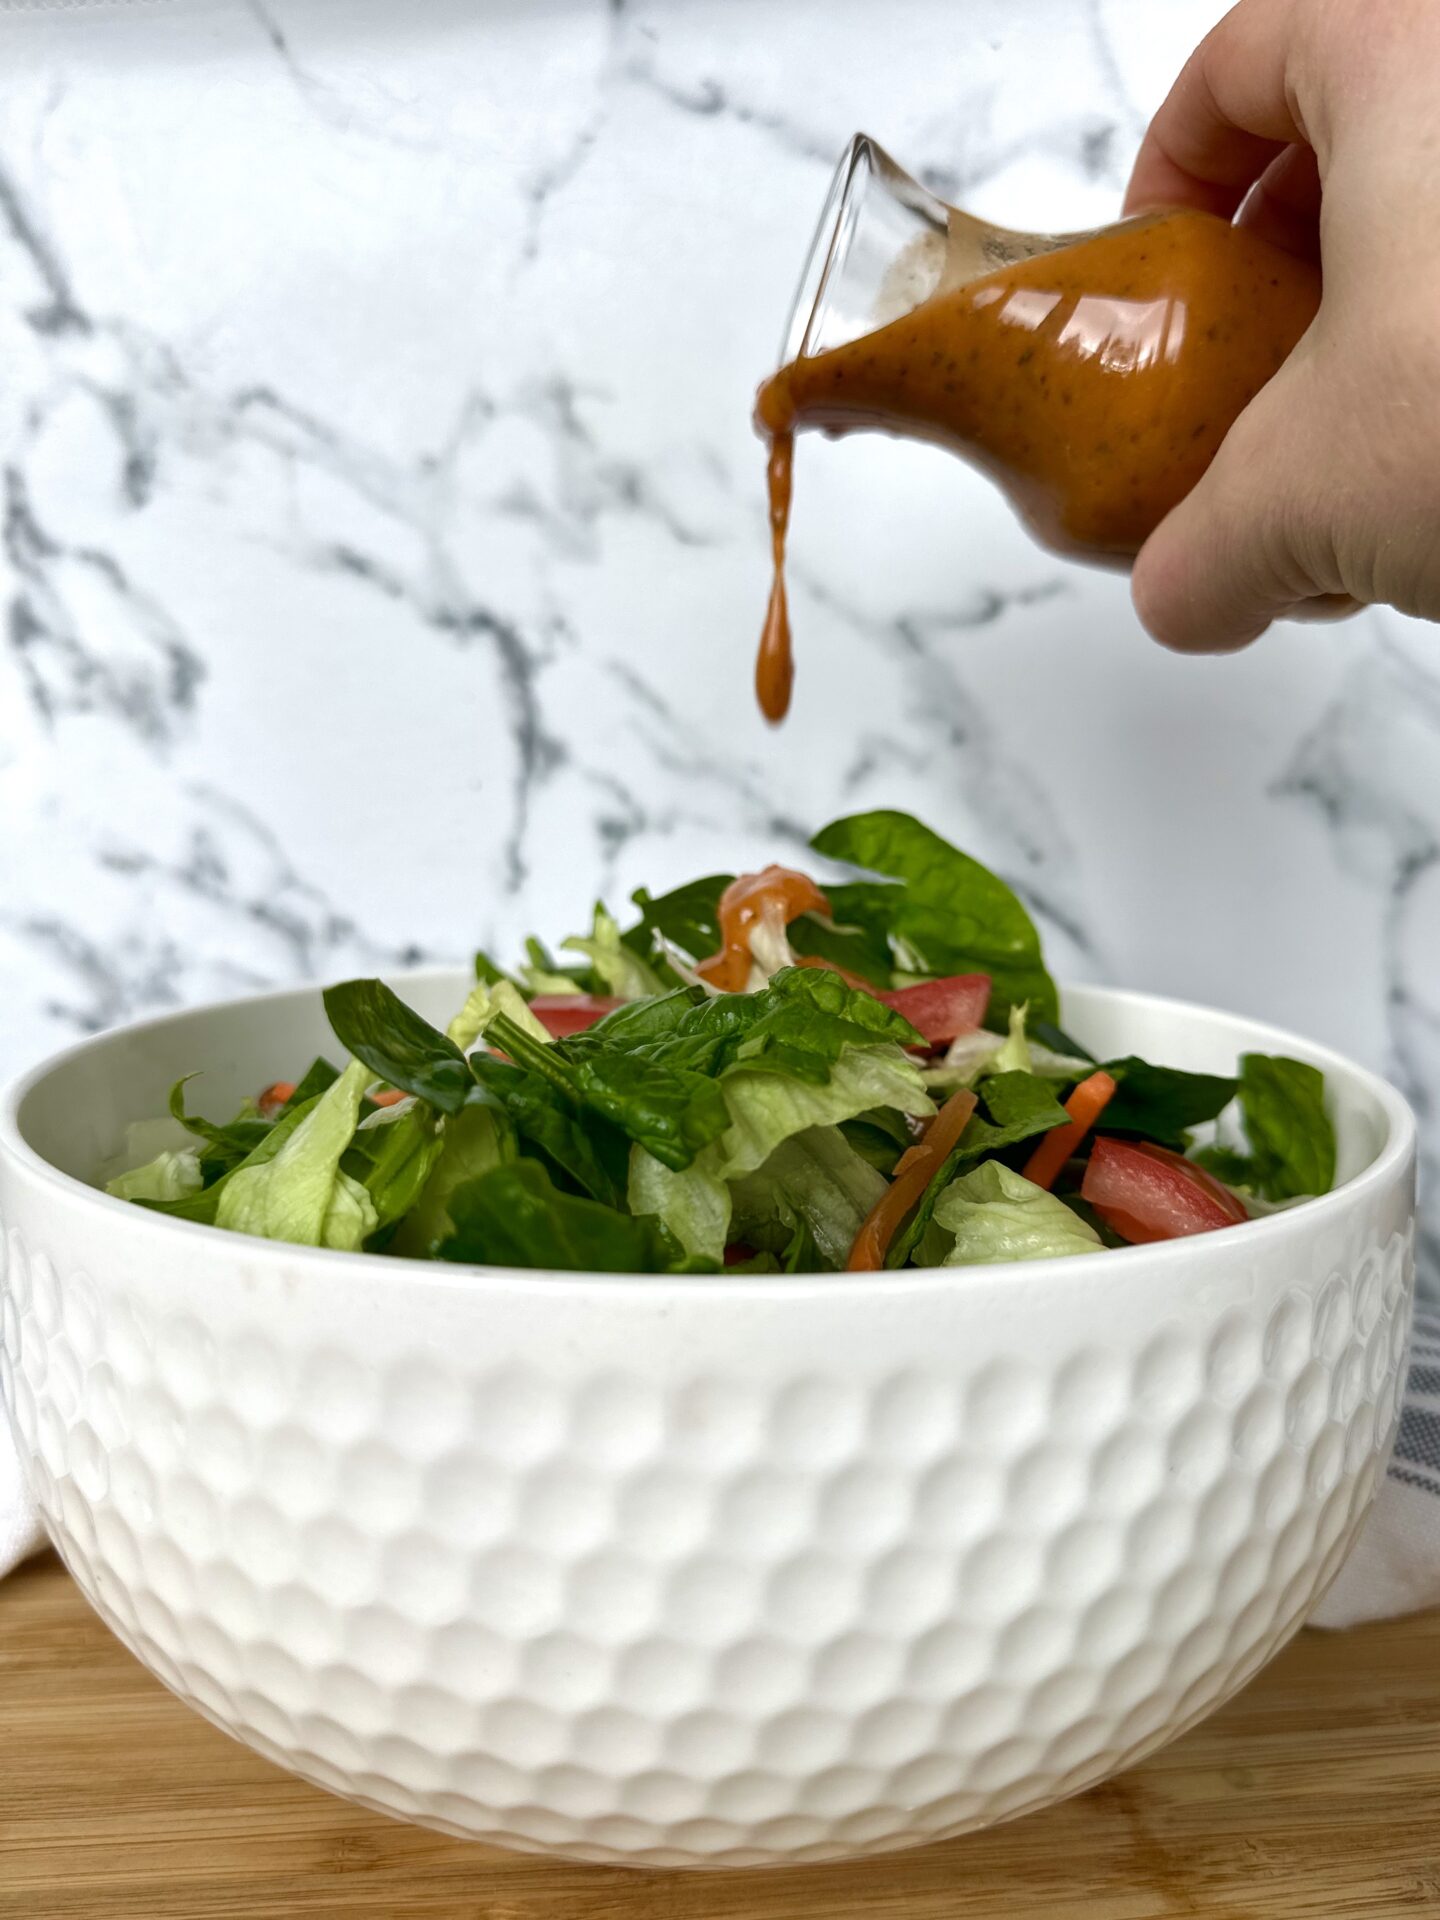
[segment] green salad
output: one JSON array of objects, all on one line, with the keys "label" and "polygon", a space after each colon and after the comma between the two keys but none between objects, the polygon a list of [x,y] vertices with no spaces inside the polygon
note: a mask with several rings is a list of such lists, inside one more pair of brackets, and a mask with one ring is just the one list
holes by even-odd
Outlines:
[{"label": "green salad", "polygon": [[657,898],[638,891],[628,927],[598,905],[589,932],[563,940],[557,957],[535,940],[511,972],[478,954],[473,989],[442,1032],[378,980],[350,980],[324,993],[336,1048],[216,1122],[191,1109],[204,1085],[176,1084],[165,1116],[132,1129],[132,1168],[108,1182],[111,1194],[180,1219],[293,1244],[471,1264],[630,1272],[800,1272],[970,1265],[1075,1255],[1224,1228],[1331,1187],[1336,1149],[1319,1070],[1293,1059],[1249,1053],[1229,1076],[1182,1071],[1131,1055],[1099,1062],[1065,1030],[1037,931],[1020,898],[999,878],[908,815],[884,810],[838,820],[814,837],[815,853],[850,876],[828,885],[788,868],[702,878]]}]

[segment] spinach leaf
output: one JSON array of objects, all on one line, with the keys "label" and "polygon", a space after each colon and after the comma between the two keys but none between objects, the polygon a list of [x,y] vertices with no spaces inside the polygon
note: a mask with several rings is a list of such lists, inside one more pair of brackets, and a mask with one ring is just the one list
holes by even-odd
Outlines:
[{"label": "spinach leaf", "polygon": [[1053,1085],[1036,1075],[1014,1071],[989,1076],[980,1085],[980,1106],[963,1133],[953,1152],[962,1165],[1002,1151],[1067,1122],[1069,1117],[1056,1097]]},{"label": "spinach leaf", "polygon": [[638,1273],[696,1270],[670,1233],[655,1217],[623,1214],[587,1198],[559,1193],[539,1163],[523,1159],[494,1169],[455,1188],[447,1205],[455,1231],[438,1247],[438,1257],[455,1263]]},{"label": "spinach leaf", "polygon": [[1187,1130],[1215,1118],[1234,1098],[1238,1083],[1234,1077],[1214,1076],[1155,1066],[1134,1055],[1106,1063],[1105,1069],[1117,1081],[1117,1088],[1100,1121],[1103,1132],[1136,1135],[1177,1150],[1185,1147]]},{"label": "spinach leaf", "polygon": [[1334,1129],[1324,1105],[1324,1077],[1316,1067],[1287,1057],[1246,1054],[1241,1059],[1240,1102],[1245,1128],[1257,1165],[1259,1189],[1267,1198],[1280,1199],[1317,1195],[1330,1191],[1334,1183],[1336,1152]]},{"label": "spinach leaf", "polygon": [[629,1003],[607,1015],[584,1033],[573,1036],[566,1046],[572,1050],[611,1046],[626,1048],[654,1042],[674,1035],[691,1009],[705,1004],[708,997],[703,986],[681,986],[662,996]]},{"label": "spinach leaf", "polygon": [[323,1056],[317,1056],[307,1069],[290,1097],[281,1108],[281,1113],[287,1112],[297,1106],[304,1105],[326,1091],[339,1077],[339,1071]]},{"label": "spinach leaf", "polygon": [[626,944],[647,959],[654,945],[653,935],[658,934],[695,961],[711,956],[720,949],[719,900],[734,876],[717,875],[700,878],[655,899],[643,887],[630,896],[643,918],[623,936]]},{"label": "spinach leaf", "polygon": [[446,1114],[455,1114],[463,1107],[474,1080],[467,1061],[455,1044],[415,1013],[383,982],[373,979],[345,982],[325,990],[324,1005],[336,1036],[348,1051],[389,1084],[418,1097]]},{"label": "spinach leaf", "polygon": [[476,1055],[472,1065],[483,1087],[500,1105],[519,1137],[558,1173],[593,1198],[618,1209],[625,1203],[629,1148],[627,1137],[616,1127],[593,1113],[585,1114],[544,1077],[491,1056]]},{"label": "spinach leaf", "polygon": [[519,983],[514,976],[506,972],[497,965],[484,950],[477,950],[474,956],[474,971],[477,981],[491,987],[502,981],[507,981],[519,990]]},{"label": "spinach leaf", "polygon": [[539,1075],[576,1107],[612,1123],[666,1165],[678,1171],[689,1165],[699,1151],[726,1130],[730,1120],[723,1094],[712,1078],[633,1050],[624,1052],[604,1046],[538,1043],[503,1015],[496,1018],[486,1035],[517,1064]]},{"label": "spinach leaf", "polygon": [[1058,1014],[1058,995],[1043,962],[1039,935],[1027,911],[1008,885],[907,814],[879,810],[834,822],[817,834],[811,844],[821,854],[888,877],[898,883],[887,890],[875,889],[867,898],[868,909],[878,915],[888,905],[885,930],[914,964],[903,969],[938,975],[984,972],[994,983],[988,1020],[1003,1023],[1012,1004],[1027,1002],[1035,1017],[1052,1021]]},{"label": "spinach leaf", "polygon": [[[823,1083],[830,1067],[845,1048],[889,1041],[918,1047],[924,1041],[903,1017],[868,993],[850,988],[830,970],[790,968],[777,973],[763,990],[753,994],[700,995],[682,1007],[678,995],[647,1003],[657,1030],[643,1050],[649,1058],[682,1064],[694,1071],[716,1074],[737,1066],[763,1066]],[[644,1016],[637,1007],[612,1016],[592,1029],[586,1039],[604,1041],[619,1033],[633,1044]],[[660,1032],[662,1010],[669,1032]],[[636,1023],[629,1028],[617,1025],[628,1018]]]},{"label": "spinach leaf", "polygon": [[1245,1054],[1240,1063],[1239,1099],[1244,1129],[1250,1148],[1248,1155],[1217,1145],[1195,1156],[1207,1169],[1233,1186],[1249,1188],[1266,1199],[1279,1200],[1314,1196],[1330,1191],[1334,1183],[1336,1148],[1333,1126],[1324,1107],[1324,1075],[1311,1065],[1285,1057]]},{"label": "spinach leaf", "polygon": [[191,1074],[177,1081],[170,1091],[168,1105],[171,1116],[191,1134],[207,1144],[199,1162],[202,1178],[206,1186],[243,1161],[270,1132],[273,1123],[259,1118],[252,1112],[244,1111],[232,1122],[220,1126],[186,1111],[184,1091],[189,1081],[198,1076]]},{"label": "spinach leaf", "polygon": [[1254,1162],[1251,1156],[1240,1148],[1212,1144],[1192,1153],[1191,1158],[1225,1184],[1238,1188],[1253,1187],[1256,1178]]},{"label": "spinach leaf", "polygon": [[1048,1020],[1027,1017],[1027,1029],[1030,1040],[1056,1054],[1072,1059],[1094,1062],[1094,1056],[1057,1024]]},{"label": "spinach leaf", "polygon": [[[866,924],[859,919],[846,921],[834,898],[830,899],[835,924],[829,925],[813,913],[802,914],[787,927],[789,943],[796,955],[820,958],[842,967],[882,989],[890,988],[893,978],[893,961],[884,925]],[[843,898],[847,891],[864,891],[863,882],[853,889],[837,888],[832,891]]]}]

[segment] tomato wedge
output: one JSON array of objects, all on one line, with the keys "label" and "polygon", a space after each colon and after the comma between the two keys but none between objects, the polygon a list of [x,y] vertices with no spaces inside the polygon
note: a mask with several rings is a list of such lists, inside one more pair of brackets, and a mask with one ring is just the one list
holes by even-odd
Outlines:
[{"label": "tomato wedge", "polygon": [[897,1162],[890,1185],[860,1227],[847,1262],[847,1271],[875,1271],[882,1268],[892,1239],[908,1213],[921,1199],[930,1181],[961,1136],[978,1102],[974,1091],[960,1088],[946,1101],[929,1124],[921,1141],[908,1149]]},{"label": "tomato wedge", "polygon": [[572,995],[537,995],[529,1003],[531,1011],[544,1026],[552,1038],[563,1038],[586,1030],[626,1003],[617,998],[581,993]]},{"label": "tomato wedge", "polygon": [[940,978],[897,989],[878,992],[877,998],[900,1013],[932,1045],[944,1044],[979,1027],[985,1015],[991,992],[991,979],[983,973]]},{"label": "tomato wedge", "polygon": [[1242,1200],[1203,1169],[1176,1152],[1151,1143],[1104,1137],[1096,1138],[1081,1190],[1082,1196],[1117,1234],[1134,1245],[1207,1232],[1244,1222],[1249,1216]]},{"label": "tomato wedge", "polygon": [[725,890],[718,905],[722,951],[700,962],[695,971],[712,985],[726,992],[744,992],[749,976],[752,935],[769,911],[778,914],[786,925],[807,911],[829,914],[829,902],[810,877],[796,870],[772,865],[760,871],[738,877]]},{"label": "tomato wedge", "polygon": [[896,989],[880,990],[862,977],[832,961],[813,955],[798,958],[798,966],[835,971],[850,988],[866,992],[903,1015],[931,1046],[939,1046],[980,1027],[991,993],[991,977],[981,974],[943,977]]}]

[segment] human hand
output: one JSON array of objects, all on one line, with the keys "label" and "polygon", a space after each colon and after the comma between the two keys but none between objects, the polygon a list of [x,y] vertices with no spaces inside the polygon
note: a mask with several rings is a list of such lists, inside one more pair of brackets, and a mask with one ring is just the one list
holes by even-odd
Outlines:
[{"label": "human hand", "polygon": [[1182,651],[1227,651],[1249,644],[1277,617],[1325,617],[1378,601],[1430,619],[1440,618],[1440,8],[1431,0],[1241,0],[1194,52],[1145,136],[1127,194],[1127,210],[1180,204],[1239,219],[1288,249],[1321,259],[1324,291],[1317,317],[1286,363],[1235,421],[1207,472],[1150,536],[1136,559],[1131,588],[1140,619],[1155,638]]}]

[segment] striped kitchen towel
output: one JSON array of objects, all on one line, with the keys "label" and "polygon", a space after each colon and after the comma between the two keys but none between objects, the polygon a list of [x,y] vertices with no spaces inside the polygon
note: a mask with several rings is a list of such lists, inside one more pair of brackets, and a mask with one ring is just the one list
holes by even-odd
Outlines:
[{"label": "striped kitchen towel", "polygon": [[1311,1616],[1311,1625],[1338,1628],[1440,1605],[1440,1309],[1423,1305],[1416,1309],[1405,1400],[1389,1474],[1355,1549],[1337,1579]]}]

